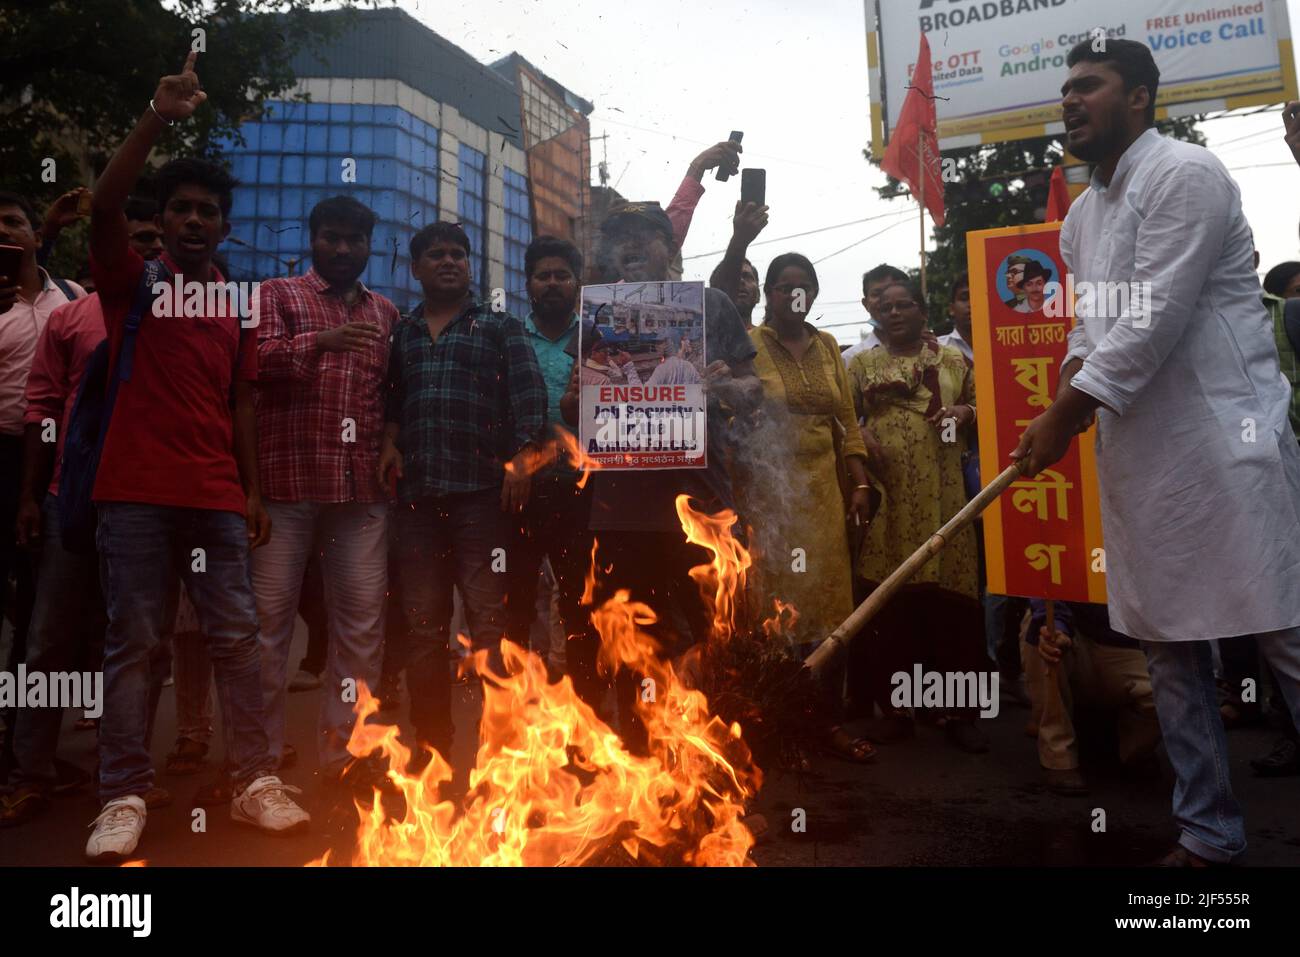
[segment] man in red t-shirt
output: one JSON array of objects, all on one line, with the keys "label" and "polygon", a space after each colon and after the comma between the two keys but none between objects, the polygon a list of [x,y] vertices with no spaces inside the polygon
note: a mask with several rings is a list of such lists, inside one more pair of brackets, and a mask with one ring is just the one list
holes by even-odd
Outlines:
[{"label": "man in red t-shirt", "polygon": [[[233,181],[219,166],[180,158],[165,165],[155,179],[165,251],[161,259],[177,285],[154,289],[150,307],[143,310],[127,379],[120,382],[95,481],[101,575],[109,620],[105,643],[103,713],[100,729],[100,798],[105,802],[85,850],[91,860],[121,859],[134,852],[146,818],[143,796],[152,786],[154,773],[147,747],[149,656],[160,640],[165,594],[177,566],[196,609],[213,663],[232,769],[232,819],[278,833],[304,829],[310,820],[274,772],[279,760],[269,750],[260,678],[259,627],[249,576],[249,551],[269,540],[270,526],[258,482],[253,384],[256,378],[256,344],[223,294],[224,279],[211,261],[217,246],[228,233]],[[163,127],[188,119],[206,98],[193,68],[198,54],[191,52],[181,73],[162,78],[151,102],[98,181],[91,216],[92,271],[102,303],[115,373],[124,348],[126,322],[146,267],[143,259],[128,246],[122,207]],[[185,284],[197,284],[203,295],[176,292]]]}]

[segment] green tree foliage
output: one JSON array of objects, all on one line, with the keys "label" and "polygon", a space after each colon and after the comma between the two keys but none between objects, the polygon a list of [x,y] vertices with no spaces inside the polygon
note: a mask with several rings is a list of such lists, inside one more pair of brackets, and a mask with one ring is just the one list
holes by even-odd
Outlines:
[{"label": "green tree foliage", "polygon": [[[926,273],[931,325],[940,333],[951,330],[948,309],[949,289],[954,278],[967,269],[966,233],[970,231],[1042,222],[1045,216],[1051,171],[1061,162],[1064,147],[1056,136],[1043,137],[944,151],[944,159],[956,161],[956,181],[945,184],[946,225],[932,228],[933,246],[928,248]],[[1160,133],[1204,146],[1205,138],[1196,125],[1201,117],[1185,117],[1157,123]],[[887,185],[876,191],[886,200],[909,195],[905,186],[889,176]],[[880,165],[863,151],[872,165]]]},{"label": "green tree foliage", "polygon": [[[319,0],[57,0],[35,3],[26,0],[0,0],[0,169],[4,170],[3,187],[30,196],[40,208],[74,186],[87,185],[134,125],[162,75],[179,72],[200,28],[204,31],[197,69],[208,98],[192,120],[166,132],[158,144],[159,154],[214,156],[214,144],[227,135],[238,136],[238,123],[263,116],[266,101],[281,95],[296,82],[289,62],[300,49],[315,49],[347,25],[347,16],[322,16],[313,10]],[[53,181],[42,175],[47,157],[55,161]]]}]

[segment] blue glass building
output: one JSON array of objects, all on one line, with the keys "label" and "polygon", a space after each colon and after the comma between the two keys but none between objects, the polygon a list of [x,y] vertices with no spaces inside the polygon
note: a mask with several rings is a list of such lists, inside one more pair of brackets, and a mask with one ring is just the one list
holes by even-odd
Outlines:
[{"label": "blue glass building", "polygon": [[483,298],[503,289],[511,312],[527,314],[523,254],[534,230],[527,157],[520,139],[521,98],[510,79],[462,51],[397,9],[355,13],[348,27],[321,52],[300,54],[292,64],[299,80],[296,92],[310,101],[291,98],[271,103],[265,117],[241,125],[242,144],[231,140],[220,144],[240,185],[235,194],[230,238],[222,249],[236,278],[257,280],[306,272],[311,267],[307,217],[316,202],[333,195],[352,195],[377,214],[370,261],[361,281],[407,310],[420,299],[420,288],[410,274],[409,241],[421,226],[439,220],[461,222],[470,238],[475,287]]}]

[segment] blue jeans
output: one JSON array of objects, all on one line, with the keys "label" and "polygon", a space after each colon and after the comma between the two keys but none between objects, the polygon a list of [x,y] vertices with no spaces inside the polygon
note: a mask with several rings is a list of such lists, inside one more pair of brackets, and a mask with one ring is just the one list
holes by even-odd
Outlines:
[{"label": "blue jeans", "polygon": [[411,697],[411,717],[420,742],[432,744],[446,757],[454,734],[450,705],[450,625],[453,609],[453,585],[461,592],[473,649],[490,649],[494,654],[490,664],[499,670],[499,643],[506,631],[507,566],[493,570],[495,548],[505,549],[507,562],[520,557],[509,554],[517,533],[500,506],[499,488],[426,499],[396,508],[396,520],[402,599],[408,624],[407,682]]},{"label": "blue jeans", "polygon": [[[1246,850],[1244,815],[1231,790],[1226,739],[1219,708],[1210,641],[1143,641],[1142,646],[1147,658],[1157,712],[1167,752],[1176,774],[1172,812],[1181,831],[1179,843],[1190,852],[1211,861],[1227,863]],[[1300,627],[1255,636],[1261,651],[1271,666],[1294,719],[1300,720]]]},{"label": "blue jeans", "polygon": [[261,625],[262,677],[271,754],[280,754],[284,743],[289,654],[309,557],[315,552],[320,561],[329,638],[326,669],[319,707],[317,749],[321,768],[331,773],[341,771],[349,758],[347,745],[355,720],[353,704],[342,693],[344,679],[365,683],[372,693],[377,689],[382,663],[388,563],[388,507],[386,503],[359,503],[267,502],[273,528],[272,540],[252,555],[252,577]]},{"label": "blue jeans", "polygon": [[268,748],[261,684],[256,608],[249,577],[247,527],[242,515],[232,512],[131,503],[100,503],[96,538],[109,623],[105,643],[104,711],[99,732],[101,801],[145,793],[153,786],[154,772],[148,747],[150,658],[160,643],[167,589],[178,568],[194,605],[214,669],[217,691],[227,735],[233,783],[242,787],[261,775],[273,772],[278,763]]},{"label": "blue jeans", "polygon": [[[28,672],[100,671],[101,667],[99,646],[105,627],[105,613],[96,556],[66,552],[60,541],[57,496],[47,494],[42,504],[42,527],[36,593],[27,646],[26,665]],[[16,781],[50,787],[57,781],[54,762],[63,714],[61,708],[25,708],[17,710],[14,738]]]}]

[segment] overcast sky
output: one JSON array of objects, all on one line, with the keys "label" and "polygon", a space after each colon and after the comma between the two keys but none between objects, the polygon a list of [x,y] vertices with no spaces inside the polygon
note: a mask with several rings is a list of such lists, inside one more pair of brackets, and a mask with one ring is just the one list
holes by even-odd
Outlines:
[{"label": "overcast sky", "polygon": [[[743,165],[766,167],[770,223],[758,242],[848,223],[841,228],[751,247],[760,274],[774,255],[795,249],[816,262],[822,287],[812,318],[844,342],[856,341],[865,317],[860,304],[860,276],[866,268],[886,261],[907,269],[919,263],[916,203],[908,198],[885,202],[873,193],[885,177],[861,157],[871,138],[863,0],[818,0],[796,5],[786,0],[728,0],[708,5],[692,0],[629,3],[624,0],[473,0],[472,4],[405,0],[398,4],[435,31],[486,63],[515,49],[551,76],[597,106],[590,118],[592,137],[603,135],[612,183],[628,199],[653,199],[667,205],[693,155],[735,129],[745,131]],[[1262,257],[1261,268],[1300,255],[1300,174],[1282,140],[1279,111],[1254,116],[1217,119],[1202,124],[1209,143],[1237,178]],[[739,177],[717,184],[710,174],[684,249],[686,278],[707,278],[731,235],[730,218],[739,194]],[[1300,0],[1287,0],[1292,25],[1300,25]],[[593,142],[593,163],[602,159],[602,144]]]}]

